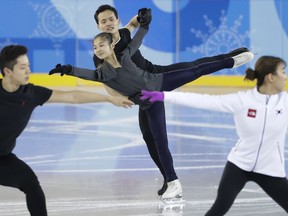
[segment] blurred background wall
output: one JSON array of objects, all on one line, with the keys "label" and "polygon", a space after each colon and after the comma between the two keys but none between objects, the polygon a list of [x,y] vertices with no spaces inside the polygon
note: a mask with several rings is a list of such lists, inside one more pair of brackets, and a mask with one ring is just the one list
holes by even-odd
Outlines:
[{"label": "blurred background wall", "polygon": [[[145,38],[141,47],[142,54],[154,63],[164,65],[182,61],[188,61],[207,56],[228,52],[233,49],[244,46],[250,48],[253,52],[258,54],[251,64],[252,68],[259,55],[275,55],[288,60],[288,0],[132,0],[12,0],[0,0],[1,11],[0,16],[0,48],[9,44],[23,44],[29,48],[29,56],[31,63],[31,70],[38,74],[45,74],[58,63],[66,64],[68,63],[80,67],[94,69],[92,58],[92,39],[99,32],[94,19],[94,13],[101,4],[110,4],[118,10],[122,28],[136,14],[139,8],[147,7],[152,9],[153,17],[149,32]],[[244,74],[245,66],[236,69],[218,71],[215,75],[235,76]]]}]

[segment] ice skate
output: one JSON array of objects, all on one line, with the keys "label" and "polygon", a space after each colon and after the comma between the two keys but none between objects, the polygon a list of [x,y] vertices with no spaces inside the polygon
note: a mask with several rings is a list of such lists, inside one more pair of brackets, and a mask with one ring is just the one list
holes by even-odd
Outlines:
[{"label": "ice skate", "polygon": [[234,63],[233,68],[235,68],[243,65],[248,63],[249,62],[254,58],[254,54],[251,52],[244,52],[240,54],[233,57],[232,58],[234,59]]},{"label": "ice skate", "polygon": [[249,49],[245,47],[242,47],[235,49],[224,55],[228,56],[225,58],[229,57],[233,57],[240,54],[245,52],[249,52]]},{"label": "ice skate", "polygon": [[166,204],[181,203],[185,200],[182,199],[183,196],[182,191],[182,187],[179,180],[177,178],[176,180],[169,182],[167,182],[167,189],[162,196],[162,201]]}]

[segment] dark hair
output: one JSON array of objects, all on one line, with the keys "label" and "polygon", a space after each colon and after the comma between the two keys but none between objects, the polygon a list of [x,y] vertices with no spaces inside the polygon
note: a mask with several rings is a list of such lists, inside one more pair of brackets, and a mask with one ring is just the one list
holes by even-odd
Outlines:
[{"label": "dark hair", "polygon": [[275,74],[276,74],[277,66],[278,68],[279,64],[284,64],[284,67],[286,67],[286,61],[278,57],[270,56],[263,56],[259,58],[255,64],[255,69],[249,68],[246,69],[246,75],[244,79],[253,81],[251,80],[257,79],[257,87],[260,87],[263,83],[266,75],[270,73]]},{"label": "dark hair", "polygon": [[109,46],[111,43],[112,45],[113,40],[112,35],[111,33],[102,32],[98,34],[94,37],[94,40],[98,38],[102,38],[104,40],[108,41]]},{"label": "dark hair", "polygon": [[117,19],[118,19],[118,13],[116,9],[110,5],[106,4],[99,6],[94,15],[94,18],[97,24],[99,24],[98,16],[99,14],[100,13],[105,11],[108,10],[112,11]]},{"label": "dark hair", "polygon": [[28,50],[25,46],[19,45],[8,45],[1,50],[0,57],[0,67],[2,75],[4,76],[4,68],[6,67],[12,70],[13,70],[13,68],[17,63],[16,59],[20,56],[23,55],[27,54]]}]

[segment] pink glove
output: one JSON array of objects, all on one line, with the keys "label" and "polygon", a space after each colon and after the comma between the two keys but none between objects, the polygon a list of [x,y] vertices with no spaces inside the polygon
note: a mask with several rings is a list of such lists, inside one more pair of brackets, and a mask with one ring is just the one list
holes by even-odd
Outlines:
[{"label": "pink glove", "polygon": [[143,90],[141,91],[142,97],[141,95],[140,99],[143,100],[149,99],[150,102],[163,101],[164,101],[164,94],[163,92],[155,91],[149,91]]}]

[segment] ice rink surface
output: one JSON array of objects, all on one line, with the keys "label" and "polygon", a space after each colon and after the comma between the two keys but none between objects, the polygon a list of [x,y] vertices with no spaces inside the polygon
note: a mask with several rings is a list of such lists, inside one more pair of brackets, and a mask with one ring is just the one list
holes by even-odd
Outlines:
[{"label": "ice rink surface", "polygon": [[[163,179],[150,158],[147,149],[139,131],[137,114],[138,107],[127,109],[116,107],[109,104],[100,103],[80,105],[47,104],[35,110],[27,128],[19,139],[17,146],[14,152],[32,167],[39,179],[46,195],[48,213],[52,216],[186,216],[203,216],[212,204],[215,198],[219,181],[225,164],[228,153],[237,140],[233,119],[230,114],[204,111],[178,105],[166,104],[166,114],[168,134],[170,149],[173,155],[175,168],[182,185],[185,204],[176,206],[164,205],[157,195],[157,191],[162,185]],[[227,215],[244,216],[283,216],[288,214],[265,194],[261,188],[253,182],[249,182],[238,196]],[[0,216],[28,216],[24,194],[16,189],[0,186]],[[222,93],[223,90],[191,88],[193,91],[204,92]],[[227,89],[232,92],[237,89]],[[102,88],[95,91],[102,92]],[[287,146],[285,152],[287,158]]]}]

